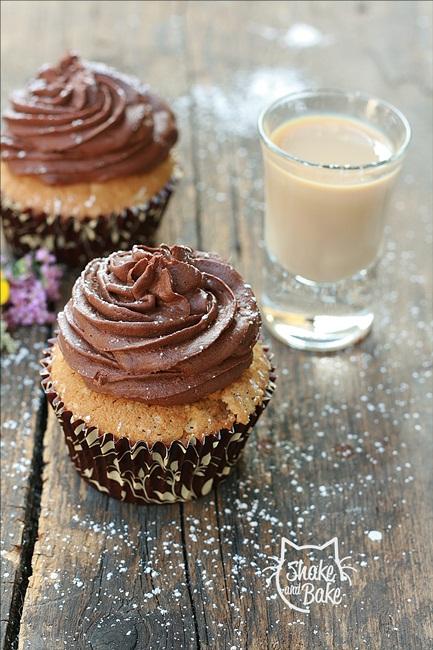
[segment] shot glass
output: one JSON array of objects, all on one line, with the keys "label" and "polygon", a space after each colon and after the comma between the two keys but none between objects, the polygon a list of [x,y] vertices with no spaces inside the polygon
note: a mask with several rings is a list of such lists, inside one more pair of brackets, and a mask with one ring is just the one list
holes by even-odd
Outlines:
[{"label": "shot glass", "polygon": [[[265,261],[261,303],[265,324],[278,339],[297,349],[317,351],[334,351],[353,344],[368,334],[374,321],[373,304],[377,260],[380,254],[389,199],[410,140],[410,126],[403,114],[387,102],[359,93],[349,93],[333,90],[302,91],[280,98],[262,112],[258,124],[264,163],[265,185]],[[327,134],[323,142],[317,135]],[[299,151],[308,151],[308,155],[299,155]]]}]

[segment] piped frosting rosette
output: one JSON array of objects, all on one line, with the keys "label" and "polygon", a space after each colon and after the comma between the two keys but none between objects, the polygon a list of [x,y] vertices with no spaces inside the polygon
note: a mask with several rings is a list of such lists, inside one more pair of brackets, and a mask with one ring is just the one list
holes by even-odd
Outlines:
[{"label": "piped frosting rosette", "polygon": [[129,252],[117,252],[104,259],[97,259],[88,264],[75,285],[72,297],[59,317],[59,346],[69,366],[78,372],[92,390],[114,396],[159,405],[183,404],[195,401],[228,385],[239,377],[252,362],[252,350],[259,335],[260,317],[255,298],[250,288],[233,268],[215,255],[193,251],[188,247],[162,245],[158,248],[136,246]]},{"label": "piped frosting rosette", "polygon": [[137,80],[98,63],[84,61],[74,55],[66,55],[57,66],[44,66],[24,90],[16,91],[11,98],[11,109],[5,111],[3,117],[6,128],[1,141],[1,155],[15,175],[34,175],[47,185],[61,185],[84,182],[102,182],[115,178],[150,171],[166,159],[177,138],[177,132],[174,115],[165,103]]}]

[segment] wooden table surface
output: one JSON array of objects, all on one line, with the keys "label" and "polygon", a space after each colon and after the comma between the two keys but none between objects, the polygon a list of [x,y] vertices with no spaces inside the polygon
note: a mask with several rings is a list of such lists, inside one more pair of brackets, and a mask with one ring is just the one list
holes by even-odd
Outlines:
[{"label": "wooden table surface", "polygon": [[[256,128],[257,113],[270,100],[289,91],[314,86],[359,89],[382,97],[399,106],[413,125],[413,140],[393,202],[380,271],[375,330],[362,344],[338,354],[318,355],[291,351],[271,340],[280,379],[274,399],[251,439],[239,467],[221,488],[199,502],[177,505],[137,507],[116,502],[84,485],[70,462],[59,426],[47,409],[38,384],[38,358],[50,331],[45,327],[21,330],[19,352],[3,359],[2,522],[2,647],[37,650],[197,648],[222,649],[310,648],[423,650],[432,647],[432,468],[430,319],[431,315],[431,23],[432,5],[426,2],[2,2],[2,62],[3,100],[45,61],[54,62],[68,47],[142,77],[173,103],[182,133],[178,150],[185,175],[165,216],[160,239],[218,251],[233,261],[258,291],[260,287],[261,222],[263,211],[262,167]],[[302,544],[320,544],[337,536],[341,553],[357,571],[341,606],[315,605],[309,615],[295,613],[278,597],[274,581],[267,586],[265,569],[279,553],[282,536]],[[71,288],[66,278],[64,297]]]}]

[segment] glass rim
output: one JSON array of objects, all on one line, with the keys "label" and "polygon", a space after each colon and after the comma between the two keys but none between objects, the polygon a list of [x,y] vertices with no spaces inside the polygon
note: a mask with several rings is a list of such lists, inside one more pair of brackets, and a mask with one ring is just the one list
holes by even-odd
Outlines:
[{"label": "glass rim", "polygon": [[[319,89],[307,89],[286,94],[275,100],[261,111],[258,120],[258,131],[262,140],[271,151],[288,160],[308,167],[340,171],[355,171],[379,168],[393,163],[399,160],[404,154],[411,139],[411,128],[409,122],[403,113],[393,105],[386,101],[369,94],[357,91],[350,92],[334,89],[321,88]],[[290,154],[271,141],[265,131],[264,122],[266,115],[280,104],[289,100],[293,100],[322,95],[349,98],[355,98],[367,101],[372,100],[385,107],[393,113],[401,123],[403,127],[405,135],[403,142],[398,149],[385,159],[359,165],[346,165],[327,163],[318,163],[306,160]]]}]

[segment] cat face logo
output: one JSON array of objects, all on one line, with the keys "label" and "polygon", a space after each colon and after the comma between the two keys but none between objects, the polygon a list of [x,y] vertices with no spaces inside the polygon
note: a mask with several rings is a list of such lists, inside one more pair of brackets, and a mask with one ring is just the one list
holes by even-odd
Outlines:
[{"label": "cat face logo", "polygon": [[352,584],[351,579],[347,571],[357,571],[352,567],[343,563],[350,557],[340,558],[339,553],[338,541],[336,537],[321,545],[298,545],[283,536],[281,543],[280,558],[272,558],[278,561],[275,565],[268,567],[263,571],[273,571],[267,579],[268,586],[275,577],[277,591],[282,600],[292,609],[298,612],[305,613],[310,613],[310,605],[314,603],[338,605],[343,601],[342,583]]}]

